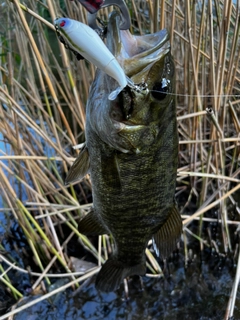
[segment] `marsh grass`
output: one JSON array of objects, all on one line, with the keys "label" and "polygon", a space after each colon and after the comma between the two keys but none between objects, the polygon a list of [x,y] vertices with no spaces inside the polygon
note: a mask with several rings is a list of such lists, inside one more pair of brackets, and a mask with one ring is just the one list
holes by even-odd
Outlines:
[{"label": "marsh grass", "polygon": [[[71,147],[84,141],[85,108],[89,89],[94,77],[94,67],[85,61],[78,61],[57,39],[52,22],[55,17],[64,15],[86,23],[86,11],[75,1],[38,1],[32,0],[22,3],[16,0],[1,3],[1,19],[0,40],[0,144],[0,186],[3,206],[0,215],[12,215],[19,225],[27,240],[37,269],[42,272],[26,271],[34,276],[33,290],[44,278],[50,285],[52,276],[65,268],[65,275],[77,285],[75,277],[79,275],[71,270],[66,246],[73,237],[77,236],[83,245],[98,261],[99,265],[106,260],[111,250],[111,239],[105,235],[102,240],[96,248],[88,238],[80,234],[77,229],[78,219],[87,213],[91,206],[91,186],[89,178],[74,186],[65,187],[64,178],[78,152]],[[238,226],[239,216],[240,169],[239,164],[240,136],[240,44],[239,40],[240,18],[240,0],[235,7],[230,1],[200,1],[162,0],[156,1],[128,0],[128,4],[132,17],[132,33],[154,32],[164,27],[169,29],[176,68],[176,94],[180,144],[177,194],[183,219],[184,229],[183,235],[186,264],[188,260],[188,238],[195,237],[199,242],[199,252],[208,246],[216,250],[215,242],[203,232],[203,223],[217,222],[221,225],[223,246],[219,249],[224,255],[235,250],[238,257],[238,247],[233,246],[229,226]],[[1,254],[0,259],[8,266],[5,271],[2,266],[0,279],[9,288],[16,299],[22,296],[7,277],[9,270],[19,267]],[[161,268],[149,249],[146,250],[149,276],[162,276]],[[240,266],[238,261],[237,272],[225,319],[233,315]],[[69,235],[62,245],[63,226],[69,227]],[[191,232],[191,225],[198,222],[198,233]],[[102,11],[102,19],[106,20],[111,8]],[[97,266],[95,271],[83,275],[82,281],[99,270]],[[193,213],[189,208],[193,201],[197,206]],[[218,213],[216,217],[208,216],[211,209]]]}]

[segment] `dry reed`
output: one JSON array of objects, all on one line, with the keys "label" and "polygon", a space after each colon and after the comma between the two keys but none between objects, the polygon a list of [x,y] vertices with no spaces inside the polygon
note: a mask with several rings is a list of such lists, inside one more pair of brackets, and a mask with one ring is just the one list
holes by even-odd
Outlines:
[{"label": "dry reed", "polygon": [[[51,21],[57,16],[65,15],[86,23],[86,11],[75,1],[27,1],[27,6],[17,0],[1,3],[1,22],[0,71],[0,187],[4,207],[0,214],[12,214],[25,234],[41,274],[31,273],[38,278],[33,288],[45,277],[50,284],[50,278],[48,272],[57,259],[73,280],[70,284],[79,282],[74,280],[75,274],[69,268],[69,258],[66,251],[67,242],[75,235],[79,237],[83,246],[97,258],[100,264],[107,258],[111,248],[111,239],[104,236],[98,248],[94,247],[88,239],[77,231],[77,219],[87,213],[91,205],[87,199],[91,186],[88,177],[79,186],[79,193],[72,187],[64,186],[64,177],[78,152],[71,147],[84,141],[85,109],[89,88],[94,76],[94,67],[85,61],[78,62],[72,54],[58,41]],[[240,179],[239,159],[240,141],[240,44],[239,40],[240,20],[240,0],[235,7],[227,0],[204,1],[162,0],[156,1],[130,0],[126,2],[131,8],[133,24],[132,32],[137,33],[153,32],[163,27],[169,28],[172,44],[172,51],[176,64],[176,93],[180,143],[177,196],[184,194],[187,199],[186,203],[181,204],[183,223],[187,232],[193,221],[199,220],[199,232],[196,236],[199,240],[199,246],[201,250],[206,245],[212,245],[203,237],[202,230],[203,222],[212,219],[203,215],[212,208],[218,212],[218,220],[222,228],[223,252],[233,251],[229,227],[237,222],[229,218],[229,207],[235,207],[236,221],[240,211],[236,193],[239,199]],[[236,278],[225,319],[230,318],[233,314],[236,290],[239,280],[239,261]],[[162,275],[161,266],[147,249],[148,266],[152,274]],[[62,224],[67,225],[72,232],[62,247],[58,238]],[[6,276],[9,269],[4,271],[1,266],[1,279],[12,291],[17,299],[19,294]],[[186,216],[184,212],[194,196],[197,200],[198,210],[191,215]],[[109,9],[102,12],[103,19],[107,19]],[[188,245],[185,241],[184,246],[187,260]],[[11,270],[15,266],[8,261]],[[0,256],[0,260],[7,262],[5,258]]]}]

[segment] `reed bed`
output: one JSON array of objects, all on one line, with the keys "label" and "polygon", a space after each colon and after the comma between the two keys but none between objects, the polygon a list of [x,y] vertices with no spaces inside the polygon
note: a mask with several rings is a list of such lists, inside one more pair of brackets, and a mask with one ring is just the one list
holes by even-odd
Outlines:
[{"label": "reed bed", "polygon": [[[94,77],[94,67],[85,61],[78,61],[57,39],[52,22],[55,17],[63,15],[87,23],[86,10],[75,1],[64,0],[54,1],[49,0],[41,1],[29,0],[24,2],[13,0],[1,2],[0,90],[0,188],[3,205],[0,214],[15,219],[25,236],[32,253],[38,273],[20,268],[21,272],[29,272],[34,277],[33,290],[45,279],[47,283],[51,284],[51,274],[65,273],[71,285],[92,276],[98,269],[86,273],[76,280],[79,275],[71,267],[66,245],[76,235],[86,250],[96,258],[99,265],[107,259],[112,247],[111,237],[100,237],[98,247],[94,246],[89,239],[77,231],[77,220],[87,213],[91,206],[91,183],[88,176],[82,182],[69,187],[64,186],[64,178],[79,151],[71,147],[84,142],[85,109],[89,89]],[[176,96],[180,143],[178,178],[176,194],[182,215],[184,227],[183,235],[185,255],[188,261],[188,237],[199,238],[199,251],[206,246],[214,247],[214,241],[203,233],[203,222],[218,221],[221,225],[223,247],[218,249],[224,254],[235,251],[239,257],[238,247],[233,246],[230,227],[238,228],[240,209],[240,168],[239,163],[240,141],[240,47],[239,37],[240,23],[240,1],[235,5],[226,0],[205,1],[163,0],[156,1],[128,0],[128,4],[132,17],[132,32],[139,34],[156,31],[165,27],[169,29],[176,68]],[[11,291],[16,300],[23,296],[12,284],[7,275],[10,269],[20,267],[4,255],[0,253],[1,271],[0,279]],[[237,272],[225,319],[232,317],[240,273],[238,260]],[[161,268],[151,252],[147,249],[149,276],[162,276]],[[198,220],[198,234],[193,234],[190,226]],[[111,8],[101,11],[102,19],[106,20]],[[60,240],[64,236],[65,226],[70,231],[63,244]],[[189,207],[193,201],[197,208],[192,212]],[[212,209],[218,214],[214,217],[208,215]],[[7,314],[0,319],[6,318],[11,314]],[[16,308],[13,313],[20,312]]]}]

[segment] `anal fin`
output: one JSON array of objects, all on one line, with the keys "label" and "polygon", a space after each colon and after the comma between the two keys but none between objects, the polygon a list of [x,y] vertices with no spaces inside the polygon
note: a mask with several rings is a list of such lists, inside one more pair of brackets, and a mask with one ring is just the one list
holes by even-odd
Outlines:
[{"label": "anal fin", "polygon": [[118,288],[124,279],[125,278],[134,275],[138,275],[140,276],[145,274],[146,272],[146,264],[144,263],[129,267],[127,267],[120,261],[116,260],[113,258],[109,258],[102,267],[102,268],[98,274],[96,281],[96,288],[101,291],[106,292],[115,291],[113,290],[119,289]]},{"label": "anal fin", "polygon": [[83,179],[84,177],[88,172],[90,164],[88,150],[86,146],[86,144],[84,144],[84,146],[80,152],[77,158],[74,162],[68,173],[67,178],[66,176],[65,183],[66,185],[79,180]]},{"label": "anal fin", "polygon": [[111,233],[109,231],[102,222],[99,218],[93,208],[79,223],[78,227],[78,231],[83,234],[89,236],[89,235],[93,236],[98,235],[107,234]]},{"label": "anal fin", "polygon": [[182,222],[180,214],[175,204],[169,211],[169,215],[167,220],[153,236],[153,240],[154,248],[158,256],[159,256],[159,252],[161,254],[162,258],[167,258],[176,247],[177,243],[178,242],[182,232]]}]

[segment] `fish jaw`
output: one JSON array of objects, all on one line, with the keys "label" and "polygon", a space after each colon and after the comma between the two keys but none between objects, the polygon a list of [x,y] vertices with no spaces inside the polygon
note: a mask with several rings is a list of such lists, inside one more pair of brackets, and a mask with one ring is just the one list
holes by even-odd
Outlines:
[{"label": "fish jaw", "polygon": [[[171,50],[170,42],[169,32],[165,29],[159,31],[153,34],[149,34],[141,36],[136,36],[132,34],[129,30],[120,30],[119,25],[121,18],[117,12],[112,12],[109,19],[108,29],[107,46],[112,53],[116,58],[122,67],[126,75],[130,77],[139,73],[147,67],[150,67],[150,65],[158,60],[168,52]],[[134,81],[134,83],[141,83],[143,79],[139,79],[139,81]]]},{"label": "fish jaw", "polygon": [[[169,52],[170,52],[170,46],[169,35],[166,29],[164,29],[154,34],[139,36],[132,35],[129,30],[120,30],[119,26],[121,19],[117,12],[111,12],[108,28],[107,46],[123,69],[127,79],[127,86],[133,91],[141,93],[142,95],[146,95],[148,91],[146,84],[146,80],[144,76],[154,63]],[[109,96],[109,100],[115,100],[119,94],[123,90],[123,86],[112,91]]]}]

